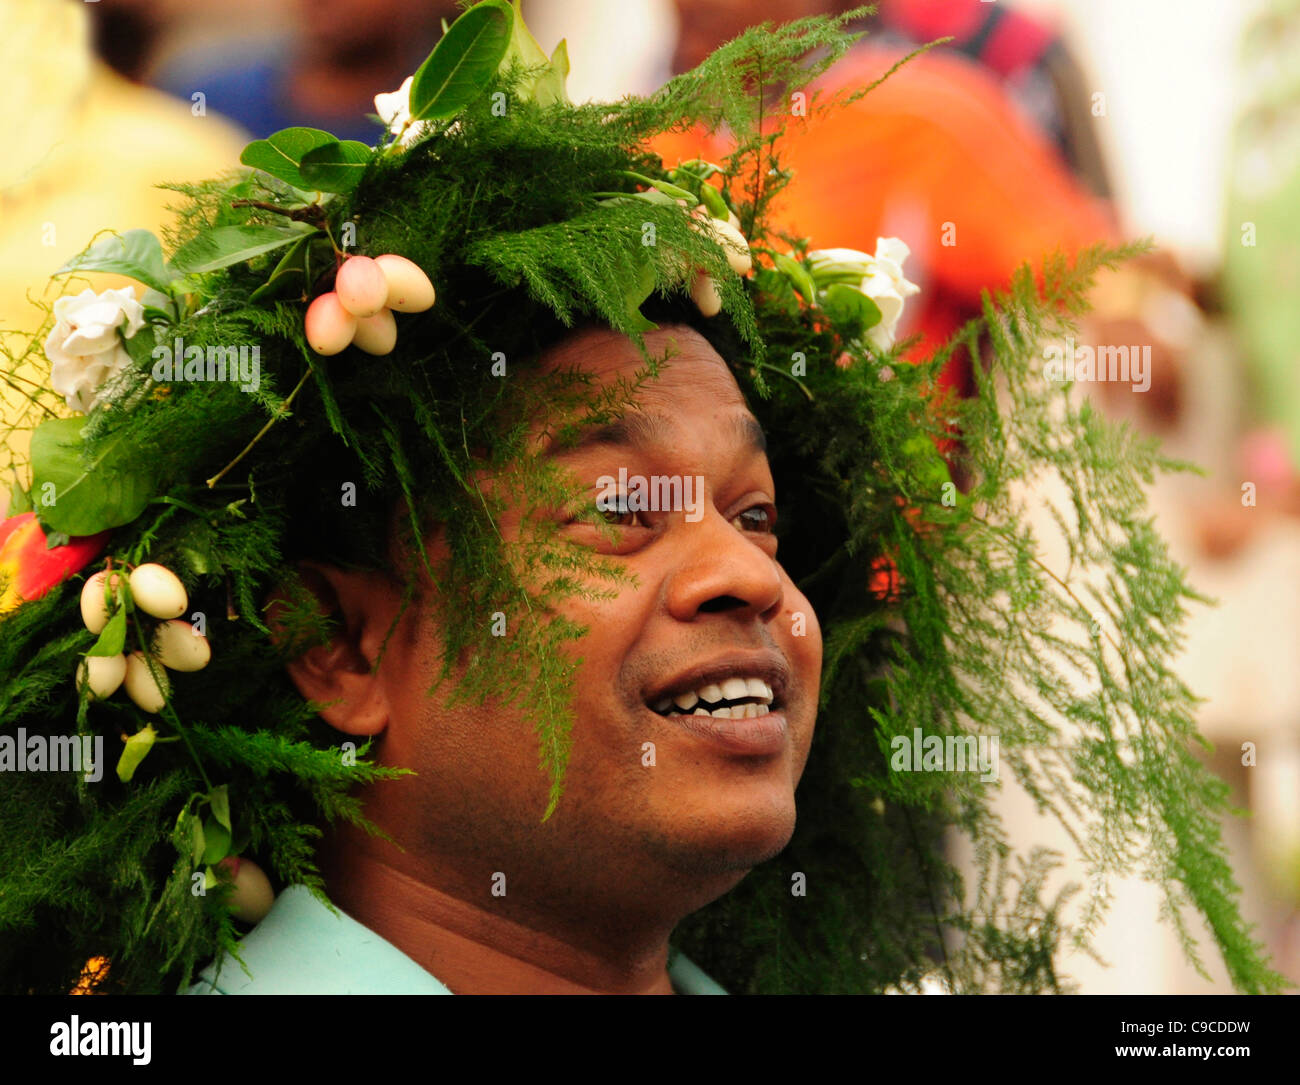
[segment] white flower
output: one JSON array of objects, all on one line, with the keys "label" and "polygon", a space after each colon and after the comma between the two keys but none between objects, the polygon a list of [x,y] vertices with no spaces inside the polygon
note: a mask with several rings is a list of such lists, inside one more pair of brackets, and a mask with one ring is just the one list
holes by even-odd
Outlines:
[{"label": "white flower", "polygon": [[814,281],[820,290],[834,282],[852,286],[874,301],[881,311],[882,320],[866,332],[866,339],[879,350],[886,351],[894,346],[896,328],[903,311],[905,298],[918,293],[920,288],[905,278],[901,265],[910,254],[908,246],[898,238],[878,238],[875,256],[853,249],[835,249],[819,250],[808,254],[808,261]]},{"label": "white flower", "polygon": [[104,398],[98,391],[132,363],[121,339],[131,337],[144,326],[143,306],[137,301],[131,288],[108,289],[100,295],[89,289],[74,297],[60,297],[54,304],[55,326],[45,342],[45,354],[52,363],[51,387],[64,397],[69,407],[87,413]]},{"label": "white flower", "polygon": [[374,98],[376,112],[384,123],[391,134],[398,138],[397,146],[408,147],[420,137],[426,126],[424,122],[410,124],[409,98],[414,76],[408,76],[395,92],[377,94]]}]

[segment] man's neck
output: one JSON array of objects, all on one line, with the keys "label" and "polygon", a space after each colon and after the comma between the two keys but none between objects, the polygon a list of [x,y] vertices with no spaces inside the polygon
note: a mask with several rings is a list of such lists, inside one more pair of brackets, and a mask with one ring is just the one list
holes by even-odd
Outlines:
[{"label": "man's neck", "polygon": [[456,994],[570,994],[593,993],[673,994],[667,968],[668,928],[638,932],[622,931],[593,946],[590,926],[584,930],[581,947],[566,929],[544,930],[486,910],[409,875],[373,855],[363,846],[337,848],[329,858],[325,874],[331,900],[341,909],[403,951]]}]

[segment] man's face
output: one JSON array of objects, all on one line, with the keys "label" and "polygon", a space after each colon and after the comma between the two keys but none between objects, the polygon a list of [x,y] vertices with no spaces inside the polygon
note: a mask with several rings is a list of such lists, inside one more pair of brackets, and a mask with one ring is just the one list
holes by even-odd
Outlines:
[{"label": "man's face", "polygon": [[[493,872],[507,874],[507,908],[568,895],[573,906],[608,915],[609,906],[657,908],[686,891],[697,908],[732,887],[749,868],[781,851],[794,831],[794,793],[812,739],[821,663],[821,633],[810,605],[776,561],[774,486],[758,427],[727,367],[701,336],[686,327],[669,327],[646,336],[654,353],[674,342],[677,352],[641,389],[619,425],[586,431],[577,445],[548,452],[575,476],[594,504],[601,495],[619,538],[611,542],[588,518],[560,516],[566,542],[600,553],[636,578],[603,601],[566,600],[558,610],[590,631],[565,649],[582,663],[576,673],[572,752],[559,809],[542,825],[549,781],[538,767],[536,739],[524,707],[498,704],[452,708],[425,691],[437,660],[437,607],[423,609],[391,644],[383,666],[390,717],[380,759],[416,769],[421,779],[380,785],[383,800],[398,806],[385,825],[406,849],[413,872],[445,886],[463,874],[464,890],[484,895]],[[633,344],[612,332],[592,330],[569,338],[543,358],[544,369],[583,369],[601,384],[632,377],[643,364]],[[608,485],[623,469],[631,487],[637,477],[693,500],[655,511],[625,512]],[[506,543],[517,537],[525,510],[512,506],[498,522]]]}]

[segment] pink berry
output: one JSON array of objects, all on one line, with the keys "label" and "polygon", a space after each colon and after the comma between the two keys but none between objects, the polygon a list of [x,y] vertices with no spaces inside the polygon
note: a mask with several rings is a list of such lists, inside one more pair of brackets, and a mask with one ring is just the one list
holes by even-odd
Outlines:
[{"label": "pink berry", "polygon": [[315,299],[308,308],[305,318],[304,327],[306,338],[312,349],[322,355],[334,355],[345,349],[351,342],[357,328],[357,318],[344,308],[336,292],[328,292]]},{"label": "pink berry", "polygon": [[373,316],[385,307],[389,290],[388,282],[382,270],[375,260],[364,256],[352,256],[345,261],[338,271],[335,283],[335,290],[344,308],[355,317],[362,318]]}]

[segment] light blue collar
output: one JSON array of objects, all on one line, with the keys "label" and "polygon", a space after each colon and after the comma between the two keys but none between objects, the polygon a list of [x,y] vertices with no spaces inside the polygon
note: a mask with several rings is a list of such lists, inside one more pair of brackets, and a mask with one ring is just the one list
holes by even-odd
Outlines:
[{"label": "light blue collar", "polygon": [[[444,984],[396,947],[346,914],[333,912],[304,885],[292,885],[279,895],[267,916],[240,942],[240,953],[252,977],[234,959],[226,958],[218,978],[214,964],[202,971],[200,979],[187,993],[194,994],[452,994]],[[725,990],[682,954],[669,949],[669,977],[678,994],[726,994]]]}]

